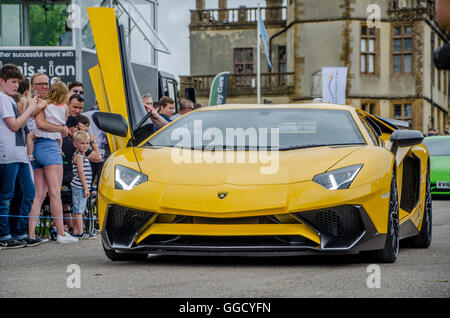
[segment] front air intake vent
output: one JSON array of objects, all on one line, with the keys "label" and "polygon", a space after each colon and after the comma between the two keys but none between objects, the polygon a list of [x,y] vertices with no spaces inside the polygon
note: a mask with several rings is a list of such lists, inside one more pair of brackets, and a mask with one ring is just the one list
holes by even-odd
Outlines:
[{"label": "front air intake vent", "polygon": [[326,243],[326,247],[346,247],[349,245],[364,233],[365,228],[359,211],[356,207],[350,206],[341,206],[322,210],[302,212],[293,214],[312,228],[320,233],[322,238]]},{"label": "front air intake vent", "polygon": [[155,214],[151,212],[132,209],[116,205],[109,206],[107,214],[106,229],[109,241],[113,245],[130,246],[135,236],[150,219]]}]

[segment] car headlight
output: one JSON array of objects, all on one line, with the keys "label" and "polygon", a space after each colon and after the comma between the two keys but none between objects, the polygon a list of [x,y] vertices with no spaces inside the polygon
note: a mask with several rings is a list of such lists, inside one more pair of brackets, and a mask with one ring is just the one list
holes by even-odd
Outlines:
[{"label": "car headlight", "polygon": [[116,165],[115,170],[115,189],[124,190],[128,191],[140,184],[147,181],[148,179],[147,175],[141,173],[130,168],[120,165]]},{"label": "car headlight", "polygon": [[317,175],[313,179],[313,181],[324,187],[329,190],[348,189],[354,179],[362,167],[362,164],[354,165],[338,169]]}]

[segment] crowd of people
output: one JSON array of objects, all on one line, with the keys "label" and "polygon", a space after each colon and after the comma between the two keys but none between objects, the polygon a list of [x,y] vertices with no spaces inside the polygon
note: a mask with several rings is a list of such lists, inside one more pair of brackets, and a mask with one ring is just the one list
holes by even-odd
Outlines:
[{"label": "crowd of people", "polygon": [[[5,249],[37,246],[45,240],[36,235],[36,228],[44,201],[48,197],[53,224],[57,231],[56,242],[61,243],[75,243],[82,239],[94,238],[95,233],[88,233],[83,227],[83,216],[88,198],[96,195],[96,187],[103,163],[110,153],[105,133],[98,129],[92,119],[93,114],[99,109],[96,104],[91,110],[83,113],[84,103],[84,85],[77,81],[67,84],[59,80],[50,85],[48,75],[36,72],[29,80],[25,79],[19,68],[12,64],[5,64],[0,71],[0,248]],[[184,99],[180,104],[180,111],[175,115],[175,101],[169,97],[164,97],[155,103],[151,94],[143,94],[142,101],[147,112],[151,112],[150,118],[155,131],[175,119],[202,105]]]}]

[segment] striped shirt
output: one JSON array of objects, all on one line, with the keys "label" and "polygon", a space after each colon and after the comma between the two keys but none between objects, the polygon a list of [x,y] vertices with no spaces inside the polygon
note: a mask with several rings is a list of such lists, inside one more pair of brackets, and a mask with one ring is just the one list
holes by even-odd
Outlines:
[{"label": "striped shirt", "polygon": [[83,188],[83,185],[79,177],[76,163],[74,161],[75,156],[78,154],[82,155],[83,161],[83,169],[86,181],[87,184],[89,189],[91,188],[92,178],[92,172],[90,163],[86,156],[76,151],[73,156],[72,160],[72,164],[73,178],[71,184],[72,187]]}]

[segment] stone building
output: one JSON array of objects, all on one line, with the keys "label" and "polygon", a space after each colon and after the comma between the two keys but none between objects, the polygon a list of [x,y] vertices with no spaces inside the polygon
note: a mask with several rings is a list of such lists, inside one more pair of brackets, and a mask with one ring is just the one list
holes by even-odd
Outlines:
[{"label": "stone building", "polygon": [[[448,130],[449,90],[448,71],[441,71],[434,67],[432,55],[435,49],[450,41],[450,36],[441,30],[435,21],[434,0],[266,0],[262,15],[270,40],[270,54],[273,66],[270,70],[261,49],[262,99],[267,103],[293,103],[308,102],[317,97],[321,97],[321,68],[327,66],[348,67],[347,103],[366,110],[376,115],[409,121],[412,128],[426,132],[430,129]],[[190,33],[190,63],[191,75],[180,78],[182,86],[196,86],[199,102],[207,104],[210,83],[217,73],[227,71],[231,72],[227,103],[256,103],[255,75],[256,71],[256,8],[227,8],[227,0],[218,0],[218,9],[205,9],[205,0],[196,0],[196,10],[191,10]]]}]

